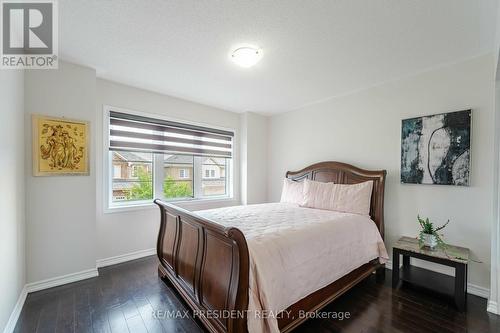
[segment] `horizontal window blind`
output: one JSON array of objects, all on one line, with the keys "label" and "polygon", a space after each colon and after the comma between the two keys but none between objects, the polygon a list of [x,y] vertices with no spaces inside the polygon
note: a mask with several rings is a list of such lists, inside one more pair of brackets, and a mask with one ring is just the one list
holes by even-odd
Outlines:
[{"label": "horizontal window blind", "polygon": [[119,150],[175,154],[185,154],[203,156],[210,156],[231,158],[234,134],[233,132],[199,126],[128,114],[119,112],[110,111],[109,134],[109,146],[110,150]]}]

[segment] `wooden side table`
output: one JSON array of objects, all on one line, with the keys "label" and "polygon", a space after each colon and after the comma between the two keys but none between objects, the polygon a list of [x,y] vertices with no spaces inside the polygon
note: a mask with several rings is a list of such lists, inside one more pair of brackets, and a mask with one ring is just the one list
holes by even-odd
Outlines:
[{"label": "wooden side table", "polygon": [[[467,269],[469,257],[469,249],[462,247],[449,245],[446,249],[437,248],[433,251],[428,248],[420,248],[417,238],[403,237],[393,246],[392,279],[393,288],[396,288],[401,280],[417,286],[433,290],[451,296],[454,300],[457,307],[460,311],[464,311],[466,307],[467,281]],[[438,273],[425,269],[410,265],[410,257],[416,258],[456,268],[455,269],[455,277]],[[400,255],[404,256],[402,270],[400,267]]]}]

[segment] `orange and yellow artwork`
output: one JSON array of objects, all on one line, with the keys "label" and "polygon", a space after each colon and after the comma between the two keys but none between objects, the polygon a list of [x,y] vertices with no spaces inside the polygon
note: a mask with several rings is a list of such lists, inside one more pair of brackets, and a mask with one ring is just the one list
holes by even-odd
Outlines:
[{"label": "orange and yellow artwork", "polygon": [[85,121],[78,121],[61,118],[54,118],[37,115],[33,115],[32,119],[33,125],[33,170],[34,176],[61,175],[89,175],[89,123]]}]

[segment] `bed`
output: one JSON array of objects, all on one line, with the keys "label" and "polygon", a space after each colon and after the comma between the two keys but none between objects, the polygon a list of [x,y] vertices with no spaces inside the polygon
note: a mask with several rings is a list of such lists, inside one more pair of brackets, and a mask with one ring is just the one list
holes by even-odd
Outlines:
[{"label": "bed", "polygon": [[[373,180],[369,217],[358,217],[348,214],[304,208],[288,204],[268,204],[194,212],[158,200],[154,202],[160,207],[161,221],[157,244],[157,252],[159,260],[158,272],[160,277],[171,283],[210,332],[290,332],[308,318],[299,314],[319,310],[373,273],[383,277],[384,263],[373,251],[381,251],[373,248],[374,231],[382,241],[384,231],[383,214],[385,171],[364,170],[341,162],[321,162],[295,172],[287,172],[286,177],[300,182],[305,179],[340,184],[354,184]],[[360,238],[340,258],[337,254],[352,245],[342,245],[342,233],[352,232],[356,228],[367,232],[358,232]],[[305,244],[316,244],[316,251],[326,250],[319,255],[306,254]],[[363,255],[363,241],[370,244]],[[343,231],[336,226],[335,232],[331,232],[334,225],[345,226]],[[318,271],[321,266],[332,268],[330,270]],[[258,321],[253,311],[260,311]],[[335,260],[347,256],[348,260]],[[325,260],[324,266],[317,260]]]}]

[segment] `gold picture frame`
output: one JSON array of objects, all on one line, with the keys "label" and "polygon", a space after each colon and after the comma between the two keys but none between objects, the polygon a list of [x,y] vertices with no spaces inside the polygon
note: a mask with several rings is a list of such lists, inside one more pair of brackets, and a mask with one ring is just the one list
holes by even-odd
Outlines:
[{"label": "gold picture frame", "polygon": [[40,176],[79,175],[89,175],[89,171],[90,125],[88,121],[84,121],[38,115],[32,115],[33,151],[33,176]]}]

